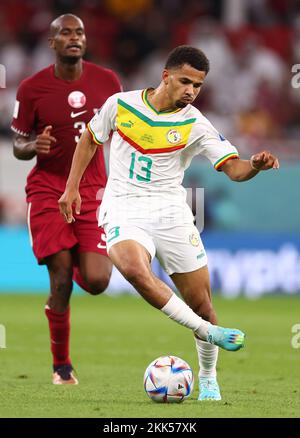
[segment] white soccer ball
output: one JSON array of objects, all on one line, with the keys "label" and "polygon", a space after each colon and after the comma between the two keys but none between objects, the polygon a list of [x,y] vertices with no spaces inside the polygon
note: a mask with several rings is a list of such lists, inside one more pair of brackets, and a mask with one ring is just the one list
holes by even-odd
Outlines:
[{"label": "white soccer ball", "polygon": [[175,356],[162,356],[150,363],[145,372],[144,377],[144,387],[147,394],[153,401],[161,403],[179,403],[189,397],[193,390],[194,382],[193,372],[190,366],[183,360]]}]

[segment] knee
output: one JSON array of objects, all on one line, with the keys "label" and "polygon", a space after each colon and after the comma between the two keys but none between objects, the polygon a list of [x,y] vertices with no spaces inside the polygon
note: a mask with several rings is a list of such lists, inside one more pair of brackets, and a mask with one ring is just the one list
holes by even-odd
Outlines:
[{"label": "knee", "polygon": [[210,300],[208,298],[198,303],[197,303],[193,306],[192,307],[193,311],[204,319],[212,323],[216,323],[216,315],[212,304]]},{"label": "knee", "polygon": [[84,281],[87,286],[89,293],[93,295],[98,295],[105,291],[107,289],[110,279],[110,273],[105,273],[100,276],[98,275],[89,276],[85,278],[84,277]]},{"label": "knee", "polygon": [[145,273],[145,269],[140,267],[141,266],[132,266],[128,265],[123,268],[122,273],[128,282],[129,282],[134,286],[140,286],[144,284],[149,280],[147,270]]}]

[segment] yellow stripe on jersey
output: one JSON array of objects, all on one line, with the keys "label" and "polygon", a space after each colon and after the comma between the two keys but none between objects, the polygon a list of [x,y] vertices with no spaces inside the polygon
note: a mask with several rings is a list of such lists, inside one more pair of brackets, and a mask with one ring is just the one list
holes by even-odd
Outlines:
[{"label": "yellow stripe on jersey", "polygon": [[89,124],[88,122],[87,127],[89,131],[92,136],[94,142],[99,145],[103,145],[103,143],[97,139],[95,134],[92,129],[90,125],[90,122]]},{"label": "yellow stripe on jersey", "polygon": [[239,155],[237,153],[233,152],[226,155],[220,159],[214,164],[214,168],[217,170],[220,170],[223,164],[230,159],[239,158]]},{"label": "yellow stripe on jersey", "polygon": [[187,143],[193,124],[197,120],[194,118],[178,122],[164,121],[154,121],[122,100],[118,98],[117,119],[117,130],[120,136],[135,148],[144,154],[169,152],[184,148]]}]

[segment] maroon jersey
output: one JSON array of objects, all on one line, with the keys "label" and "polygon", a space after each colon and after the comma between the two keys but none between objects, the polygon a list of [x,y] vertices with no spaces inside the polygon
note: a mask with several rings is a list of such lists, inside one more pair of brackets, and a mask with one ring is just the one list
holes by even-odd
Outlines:
[{"label": "maroon jersey", "polygon": [[[49,66],[36,74],[26,79],[20,84],[17,94],[17,99],[11,128],[15,132],[28,137],[33,133],[36,135],[41,134],[47,125],[52,125],[51,135],[55,137],[57,142],[51,144],[50,154],[38,154],[35,166],[29,174],[26,187],[27,201],[43,199],[52,195],[59,198],[64,191],[66,182],[70,169],[75,148],[78,141],[87,124],[108,97],[122,89],[120,83],[114,72],[84,61],[82,75],[78,80],[72,81],[63,80],[56,77],[54,73],[54,65]],[[97,190],[101,187],[105,187],[107,178],[102,147],[99,147],[83,176],[80,187],[80,192],[83,199],[95,199]]]}]

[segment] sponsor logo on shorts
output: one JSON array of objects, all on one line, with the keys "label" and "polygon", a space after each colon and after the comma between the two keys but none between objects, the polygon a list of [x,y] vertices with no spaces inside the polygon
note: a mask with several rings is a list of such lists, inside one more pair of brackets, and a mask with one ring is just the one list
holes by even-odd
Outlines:
[{"label": "sponsor logo on shorts", "polygon": [[198,260],[205,256],[205,254],[203,250],[201,253],[197,255],[197,260]]},{"label": "sponsor logo on shorts", "polygon": [[97,248],[102,249],[106,249],[106,237],[105,233],[101,233],[100,237],[100,241],[97,245]]},{"label": "sponsor logo on shorts", "polygon": [[199,246],[200,242],[200,239],[198,234],[196,233],[192,233],[191,235],[190,233],[189,239],[190,243],[194,246],[196,247]]},{"label": "sponsor logo on shorts", "polygon": [[170,129],[167,134],[167,138],[168,142],[172,144],[176,144],[179,143],[182,137],[180,132],[174,129]]}]

